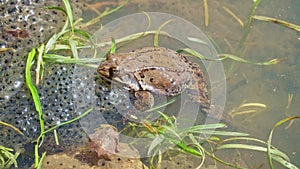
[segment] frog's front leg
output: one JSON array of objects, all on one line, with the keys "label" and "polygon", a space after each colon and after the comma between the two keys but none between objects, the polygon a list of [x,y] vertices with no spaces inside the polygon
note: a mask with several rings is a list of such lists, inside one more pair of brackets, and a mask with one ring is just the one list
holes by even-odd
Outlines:
[{"label": "frog's front leg", "polygon": [[133,94],[135,95],[135,99],[136,99],[134,103],[134,107],[138,110],[140,111],[144,111],[150,109],[154,104],[154,98],[152,94],[150,93],[152,92],[146,91],[137,91]]}]

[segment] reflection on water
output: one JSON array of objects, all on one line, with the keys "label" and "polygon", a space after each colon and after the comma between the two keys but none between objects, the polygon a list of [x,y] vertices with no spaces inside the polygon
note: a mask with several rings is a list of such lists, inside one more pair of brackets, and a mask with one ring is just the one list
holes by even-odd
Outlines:
[{"label": "reflection on water", "polygon": [[[166,1],[160,0],[131,0],[127,6],[120,11],[106,18],[104,22],[114,19],[126,14],[130,14],[142,11],[152,11],[170,13],[186,19],[201,28],[210,38],[214,40],[220,53],[227,53],[236,54],[249,60],[259,62],[266,61],[275,58],[283,59],[284,61],[276,65],[270,66],[259,66],[228,61],[223,62],[227,76],[228,87],[226,113],[243,103],[248,102],[255,102],[267,105],[266,109],[260,113],[241,115],[231,120],[235,130],[251,133],[251,136],[265,140],[274,124],[285,117],[299,115],[299,101],[298,86],[300,85],[299,68],[300,60],[298,56],[300,52],[297,45],[299,34],[294,31],[279,25],[254,20],[253,25],[250,30],[248,37],[243,45],[239,45],[241,39],[245,32],[245,30],[229,13],[224,10],[224,6],[233,12],[246,24],[251,8],[253,1],[240,1],[230,0],[218,1],[216,0],[208,2],[209,16],[209,24],[207,28],[204,24],[204,13],[202,1],[185,0],[187,1],[171,0]],[[256,12],[257,15],[268,16],[299,24],[300,20],[300,14],[298,8],[300,4],[299,1],[286,0],[286,1],[277,0],[267,1],[261,3]],[[300,165],[300,147],[297,141],[300,135],[298,129],[300,126],[299,122],[295,122],[287,130],[285,125],[277,130],[273,140],[273,144],[288,154],[293,162],[297,165]],[[246,164],[250,168],[262,166],[267,169],[267,162],[255,157],[258,154],[251,154],[245,151],[238,153],[246,153],[242,157],[252,160]],[[288,107],[288,96],[293,96],[290,104]],[[265,154],[259,156],[266,160]]]}]

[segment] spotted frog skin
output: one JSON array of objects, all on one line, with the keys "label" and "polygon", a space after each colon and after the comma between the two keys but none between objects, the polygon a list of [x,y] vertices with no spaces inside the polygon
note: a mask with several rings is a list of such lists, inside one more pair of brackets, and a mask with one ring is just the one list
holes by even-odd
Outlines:
[{"label": "spotted frog skin", "polygon": [[[209,108],[209,101],[207,93],[206,82],[203,73],[200,69],[200,66],[196,63],[191,62],[182,55],[177,53],[173,50],[161,47],[143,47],[145,48],[138,49],[128,53],[110,54],[107,55],[107,59],[98,66],[98,73],[103,76],[113,81],[121,83],[126,88],[134,92],[137,100],[134,106],[141,110],[144,107],[150,108],[153,104],[153,97],[151,93],[167,96],[176,96],[186,90],[192,101],[200,103],[200,105],[203,111],[208,112]],[[141,104],[144,106],[139,106]]]}]

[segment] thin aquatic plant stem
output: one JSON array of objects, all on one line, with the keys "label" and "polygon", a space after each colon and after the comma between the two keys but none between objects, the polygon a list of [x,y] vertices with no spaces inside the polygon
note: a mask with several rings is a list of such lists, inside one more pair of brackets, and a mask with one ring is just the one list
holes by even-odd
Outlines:
[{"label": "thin aquatic plant stem", "polygon": [[[253,17],[255,14],[256,10],[258,6],[261,2],[263,0],[255,0],[253,4],[248,19],[243,36],[240,41],[239,44],[234,53],[234,55],[239,56],[241,56],[241,54],[245,47],[244,46],[245,42],[247,39],[248,38],[252,23],[254,18]],[[228,74],[232,73],[233,69],[236,64],[234,61],[230,66],[230,68],[228,70]]]}]

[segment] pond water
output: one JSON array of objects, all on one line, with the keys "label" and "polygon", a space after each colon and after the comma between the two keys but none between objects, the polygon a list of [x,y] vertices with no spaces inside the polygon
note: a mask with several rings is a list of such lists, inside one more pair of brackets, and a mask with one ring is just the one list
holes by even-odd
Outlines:
[{"label": "pond water", "polygon": [[[221,76],[220,81],[226,81],[226,94],[222,96],[224,103],[224,121],[230,125],[226,131],[235,131],[249,133],[251,137],[266,141],[274,125],[279,121],[287,117],[300,116],[298,100],[300,102],[299,90],[300,80],[300,63],[299,32],[274,23],[254,20],[248,31],[246,25],[253,4],[253,0],[207,0],[208,15],[204,10],[204,0],[130,0],[125,6],[116,12],[103,18],[100,24],[104,25],[124,16],[142,12],[157,12],[169,14],[181,18],[200,29],[211,41],[218,53],[223,54],[231,54],[246,59],[252,63],[244,63],[228,59],[221,62],[218,68],[219,72],[225,74]],[[67,64],[58,64],[50,63],[45,72],[45,78],[39,87],[43,108],[47,127],[59,124],[81,114],[83,110],[77,112],[76,107],[85,108],[99,103],[98,96],[94,97],[88,94],[95,94],[94,78],[97,74],[94,69]],[[17,98],[26,100],[22,106],[15,110],[22,113],[17,117],[9,111],[5,111],[1,114],[0,121],[10,120],[25,133],[24,140],[29,143],[38,136],[38,118],[26,87],[22,82],[22,91]],[[300,167],[299,121],[295,120],[291,123],[287,122],[275,130],[271,144],[288,155],[292,163]],[[87,130],[78,129],[80,125],[99,125],[100,122],[90,118],[85,121],[76,122],[58,129],[58,133],[61,137],[61,147],[54,148],[54,138],[51,132],[42,147],[55,153],[64,150],[65,146],[77,147],[82,144],[86,145],[88,141],[86,134]],[[300,25],[300,1],[294,0],[262,0],[255,12],[256,15],[268,16]],[[221,150],[215,154],[221,159],[247,168],[256,169],[269,168],[266,153],[237,149]],[[186,168],[194,168],[199,162],[199,158],[171,151],[168,157],[164,157],[160,167],[165,169]],[[1,126],[1,143],[10,145],[16,143],[23,144],[20,135],[7,135],[5,127]],[[124,48],[117,51],[126,51],[152,43],[153,39],[147,37],[138,40]],[[174,49],[187,45],[170,38],[160,38],[159,42],[167,47]],[[116,5],[118,1],[99,1],[103,3],[96,1],[88,1],[101,12],[108,5]],[[216,165],[211,159],[205,162],[205,168],[231,168],[218,163]],[[98,15],[86,5],[83,19],[90,19]],[[181,22],[172,22],[179,23],[168,30],[172,31],[185,30],[187,25]],[[265,62],[276,58],[281,62],[274,65],[258,65],[253,63]],[[15,65],[21,73],[17,77],[24,81],[23,70],[25,63],[21,62],[21,66]],[[25,154],[25,160],[21,160],[20,167],[29,158],[30,164],[26,164],[28,168],[34,160]],[[124,96],[112,95],[117,102],[123,99],[130,102],[130,98],[124,98]],[[115,30],[117,34],[125,33],[125,27],[121,26]],[[100,28],[96,25],[91,27],[91,32],[96,31]],[[252,103],[257,106],[246,107],[247,103]],[[114,132],[103,135],[115,137]],[[275,163],[275,168],[284,168],[283,166]],[[30,154],[32,154],[33,148],[29,146]],[[125,24],[126,28],[135,26]],[[12,100],[14,109],[16,100]],[[106,89],[102,88],[104,93],[108,93]],[[17,33],[12,36],[22,36]],[[256,145],[253,141],[247,143]],[[77,104],[75,94],[79,100]],[[4,24],[1,22],[1,31]],[[28,118],[27,111],[31,113]],[[111,148],[115,150],[114,143]],[[207,75],[207,79],[213,78]],[[105,105],[111,107],[111,103]],[[7,95],[3,92],[1,96]],[[64,160],[65,164],[70,162]],[[147,22],[142,23],[147,26]],[[93,120],[94,124],[88,120]]]},{"label": "pond water", "polygon": [[[158,0],[132,0],[123,8],[119,11],[105,18],[103,24],[125,15],[143,11],[169,13],[185,19],[189,21],[198,27],[217,44],[217,49],[219,53],[227,53],[237,55],[250,61],[257,62],[261,62],[268,61],[275,58],[278,58],[283,61],[275,65],[265,66],[237,62],[230,60],[223,61],[224,71],[226,72],[227,92],[226,106],[223,114],[227,114],[241,105],[245,103],[260,103],[266,105],[266,108],[260,108],[256,113],[238,114],[231,119],[231,123],[235,131],[250,133],[252,137],[261,139],[266,141],[271,130],[274,124],[284,118],[299,115],[299,88],[300,82],[299,77],[300,69],[299,67],[300,61],[298,57],[300,53],[299,46],[299,33],[295,31],[277,24],[254,20],[250,29],[246,40],[241,44],[241,40],[247,30],[225,10],[228,9],[236,14],[246,26],[248,17],[250,13],[253,1],[249,0],[233,1],[235,0],[212,1],[208,1],[208,11],[209,15],[208,26],[205,25],[205,21],[203,1],[188,0],[184,1],[176,0],[170,0],[166,1]],[[300,165],[300,146],[298,141],[300,136],[299,131],[300,123],[296,121],[289,126],[286,124],[275,130],[272,144],[287,154],[292,162],[298,166]],[[254,14],[259,15],[272,17],[295,23],[300,23],[300,14],[298,9],[300,6],[300,1],[290,0],[283,1],[279,0],[263,0]],[[258,153],[251,151],[230,151],[226,153],[226,157],[231,152],[232,160],[240,153],[248,168],[268,168],[267,158],[265,153]],[[256,109],[252,107],[245,110]],[[177,25],[180,27],[185,25]]]}]

